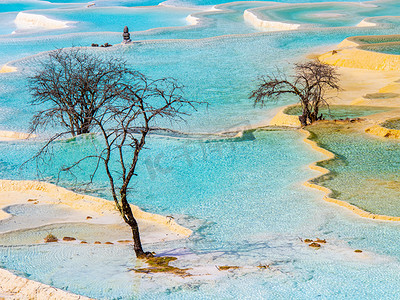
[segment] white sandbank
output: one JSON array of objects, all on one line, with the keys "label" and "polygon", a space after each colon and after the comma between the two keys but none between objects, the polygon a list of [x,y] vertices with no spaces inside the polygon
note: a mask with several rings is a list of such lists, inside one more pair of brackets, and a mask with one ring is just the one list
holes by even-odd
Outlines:
[{"label": "white sandbank", "polygon": [[[0,180],[0,197],[3,193],[3,197],[0,200],[0,209],[15,204],[22,203],[17,199],[22,197],[24,204],[29,198],[40,199],[41,204],[63,205],[73,209],[80,213],[93,216],[88,223],[106,224],[121,223],[122,219],[117,211],[113,202],[103,199],[86,195],[78,194],[61,187],[49,183],[36,181],[26,181]],[[192,231],[177,224],[174,220],[163,216],[142,211],[138,206],[131,205],[133,213],[139,224],[143,223],[145,226],[150,225],[158,228],[160,232],[168,233],[169,239],[183,238],[191,235]],[[0,219],[9,218],[11,216],[1,209],[0,214]]]},{"label": "white sandbank", "polygon": [[46,16],[28,13],[23,12],[19,12],[14,22],[19,30],[36,29],[58,29],[67,28],[68,26],[68,22],[51,19],[46,17]]},{"label": "white sandbank", "polygon": [[0,68],[0,73],[7,73],[16,72],[17,70],[17,68],[15,67],[9,66],[6,64],[4,65]]},{"label": "white sandbank", "polygon": [[243,16],[245,21],[247,22],[256,28],[262,30],[273,31],[294,30],[298,29],[300,26],[300,24],[294,24],[286,23],[275,21],[262,20],[254,13],[249,10],[245,10]]},{"label": "white sandbank", "polygon": [[293,106],[297,106],[299,104],[294,104],[292,105],[284,106],[271,120],[268,125],[273,126],[280,126],[300,128],[301,124],[297,115],[289,115],[284,112],[288,109],[288,108]]},{"label": "white sandbank", "polygon": [[356,27],[372,27],[376,26],[376,24],[371,22],[366,21],[366,19],[362,20],[358,25],[357,23]]},{"label": "white sandbank", "polygon": [[[60,224],[57,230],[68,237],[68,228],[73,224],[84,227],[86,222],[92,231],[87,232],[83,231],[82,235],[77,234],[75,243],[80,244],[79,240],[93,244],[90,238],[99,240],[103,244],[110,241],[115,245],[108,245],[115,248],[119,243],[132,243],[130,228],[123,222],[112,201],[85,195],[81,195],[49,183],[34,181],[22,181],[0,180],[0,220],[0,231],[7,235],[15,233],[18,238],[20,230],[27,232],[33,228],[43,226],[43,223],[54,224]],[[89,298],[75,295],[53,287],[17,276],[8,271],[0,269],[0,298],[11,299],[89,299]],[[137,206],[131,205],[134,214],[137,219],[142,235],[143,244],[175,240],[189,236],[192,231],[179,225],[171,218],[142,211]],[[21,222],[3,210],[13,205],[25,205],[28,209],[42,206],[63,208],[59,216],[50,214],[41,216],[40,222],[36,221],[37,215],[28,220]],[[1,226],[7,226],[7,221],[13,224],[17,222],[18,229],[11,231],[4,231]],[[44,236],[40,236],[39,243],[43,243]],[[27,240],[25,233],[24,241],[20,241],[23,245]]]},{"label": "white sandbank", "polygon": [[17,276],[6,270],[0,268],[0,299],[43,299],[66,300],[89,300],[90,298],[73,294],[38,282]]},{"label": "white sandbank", "polygon": [[223,11],[224,10],[217,7],[222,7],[225,5],[223,4],[219,5],[216,5],[214,6],[208,10],[206,11],[211,12]]},{"label": "white sandbank", "polygon": [[37,136],[34,134],[30,134],[21,132],[9,131],[1,131],[0,129],[0,141],[5,141],[20,140],[32,138],[33,138]]},{"label": "white sandbank", "polygon": [[191,25],[194,26],[198,24],[200,20],[200,19],[191,15],[189,15],[186,17],[186,21]]}]

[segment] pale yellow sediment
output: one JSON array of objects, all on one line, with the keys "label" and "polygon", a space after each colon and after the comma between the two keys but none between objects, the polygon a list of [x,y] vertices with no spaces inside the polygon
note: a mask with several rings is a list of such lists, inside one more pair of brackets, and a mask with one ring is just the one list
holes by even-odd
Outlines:
[{"label": "pale yellow sediment", "polygon": [[[398,93],[400,89],[397,82],[399,78],[400,62],[400,56],[374,52],[358,49],[359,44],[355,42],[352,38],[348,38],[339,44],[336,50],[328,52],[319,56],[319,60],[325,63],[339,67],[338,71],[341,76],[341,85],[343,89],[335,99],[334,104],[384,106],[399,107],[400,102],[398,96],[390,99],[367,99],[363,97],[367,94],[378,93]],[[347,202],[330,197],[332,191],[328,188],[313,183],[311,179],[305,183],[306,186],[317,189],[325,193],[324,200],[348,209],[358,215],[365,218],[388,221],[400,221],[400,217],[375,214],[365,211],[358,207]],[[376,114],[371,116],[365,117],[360,129],[368,133],[375,134],[386,137],[387,131],[382,129],[378,124],[399,114],[399,110]],[[303,129],[299,130],[306,135],[304,141],[310,145],[315,150],[325,155],[327,160],[335,158],[334,154],[329,151],[318,146],[317,143],[309,139],[310,133]],[[317,165],[321,160],[310,165],[311,169],[321,172],[323,175],[329,173],[329,170]],[[390,131],[392,135],[395,132]]]},{"label": "pale yellow sediment", "polygon": [[[358,215],[362,217],[371,219],[389,221],[400,221],[400,217],[389,216],[385,215],[374,214],[363,210],[358,207],[351,204],[345,201],[340,200],[329,197],[332,193],[332,192],[329,188],[318,185],[311,181],[316,178],[322,176],[320,175],[304,183],[305,186],[319,190],[325,193],[323,199],[328,202],[336,204],[340,206],[348,209]],[[335,158],[335,155],[331,152],[318,146],[317,143],[309,139],[310,132],[304,129],[298,129],[302,133],[306,135],[304,141],[308,144],[316,151],[324,154],[328,158],[313,163],[309,166],[311,170],[315,170],[320,172],[324,175],[331,172],[327,169],[317,165],[320,162],[331,159]]]},{"label": "pale yellow sediment", "polygon": [[400,56],[396,55],[381,53],[359,49],[356,47],[352,48],[346,48],[328,52],[319,56],[319,60],[327,64],[343,67],[364,69],[375,70],[396,71],[400,71]]},{"label": "pale yellow sediment", "polygon": [[0,129],[0,141],[17,140],[21,140],[31,138],[33,138],[37,136],[34,134],[30,134],[21,132],[9,131],[1,131]]},{"label": "pale yellow sediment", "polygon": [[[116,211],[115,204],[111,201],[87,195],[78,194],[61,187],[49,183],[36,181],[26,181],[0,180],[0,191],[13,191],[23,193],[29,191],[29,193],[34,195],[44,193],[52,200],[48,200],[49,204],[61,204],[66,205],[76,210],[89,210],[95,212],[100,215]],[[190,229],[181,226],[171,219],[157,214],[154,214],[143,211],[137,206],[131,204],[132,211],[135,217],[139,220],[146,220],[161,225],[171,231],[185,237],[190,236],[192,232]],[[3,211],[0,211],[0,218],[5,218],[10,216]]]},{"label": "pale yellow sediment", "polygon": [[400,83],[394,82],[391,83],[379,89],[379,93],[399,93],[400,95]]},{"label": "pale yellow sediment", "polygon": [[[392,221],[400,221],[400,217],[375,214],[365,211],[345,201],[335,199],[329,196],[333,193],[329,188],[312,183],[312,180],[322,175],[317,176],[304,183],[305,186],[319,190],[325,193],[323,199],[328,202],[336,204],[349,210],[362,217],[379,220]],[[304,142],[308,144],[316,151],[321,153],[327,157],[325,159],[315,162],[310,165],[310,169],[320,172],[323,175],[330,173],[328,169],[318,166],[318,163],[327,160],[335,158],[335,155],[331,152],[318,146],[316,142],[309,139],[310,132],[302,128],[298,131],[306,135]],[[282,108],[278,113],[271,121],[271,125],[278,126],[301,126],[297,116],[286,115],[284,112],[289,107],[294,105],[290,105]],[[382,114],[377,114],[369,119],[369,121],[374,121],[374,119],[380,120],[387,118],[388,114],[386,113],[380,113]],[[388,115],[392,115],[398,113],[396,109]],[[366,128],[366,132],[374,134],[372,132],[368,132]],[[400,130],[398,130],[399,134],[400,136]]]},{"label": "pale yellow sediment", "polygon": [[[400,107],[400,96],[387,99],[368,99],[364,98],[367,94],[380,93],[400,93],[399,74],[397,71],[399,68],[400,56],[382,54],[356,49],[358,44],[350,39],[346,39],[336,48],[340,50],[332,51],[319,56],[320,60],[341,67],[337,70],[340,75],[341,80],[340,84],[343,89],[333,99],[330,104],[341,105],[359,105],[386,106],[396,108]],[[358,125],[360,132],[366,132],[384,137],[397,138],[399,135],[398,131],[387,129],[379,125],[386,120],[400,115],[400,109],[395,109],[391,111],[380,113],[370,116],[364,117],[363,122]],[[312,183],[312,179],[304,184],[305,185],[319,190],[325,193],[324,200],[328,202],[337,204],[348,209],[362,217],[373,219],[391,221],[400,221],[400,217],[374,214],[363,210],[347,202],[330,197],[332,191],[328,188]],[[300,126],[299,121],[297,116],[290,116],[284,113],[289,106],[286,106],[281,109],[271,122],[275,125],[288,126]],[[325,155],[329,159],[334,158],[334,154],[329,151],[318,146],[315,142],[308,139],[310,133],[304,129],[300,129],[306,136],[304,141],[309,144],[315,150]],[[330,171],[322,167],[318,166],[318,161],[310,165],[311,169],[327,175]],[[343,51],[345,52],[347,61],[337,59],[337,55],[343,55]],[[369,61],[370,56],[374,59]]]},{"label": "pale yellow sediment", "polygon": [[383,127],[380,125],[375,125],[365,129],[365,132],[371,134],[382,137],[394,139],[400,139],[400,130],[391,129]]},{"label": "pale yellow sediment", "polygon": [[[361,105],[370,106],[391,107],[396,108],[400,106],[400,84],[395,82],[400,78],[400,73],[393,71],[388,71],[370,70],[341,67],[337,69],[340,80],[340,85],[342,89],[338,94],[334,93],[326,95],[330,98],[330,105],[353,105],[357,106]],[[299,104],[293,104],[282,107],[270,121],[267,125],[274,126],[279,126],[300,127],[301,125],[298,116],[294,115],[289,115],[284,112],[289,108]],[[370,121],[370,126],[380,123],[389,118],[396,117],[397,111],[387,112],[363,118]],[[367,99],[363,97],[369,94],[377,93],[377,91],[384,93],[399,93],[399,97],[395,97],[386,99]]]},{"label": "pale yellow sediment", "polygon": [[9,66],[6,64],[2,66],[0,70],[0,73],[7,73],[16,72],[17,70],[17,68],[15,67]]},{"label": "pale yellow sediment", "polygon": [[[355,68],[372,70],[395,71],[400,71],[400,55],[396,55],[371,51],[364,49],[366,47],[365,43],[360,41],[361,38],[369,38],[361,36],[359,37],[350,37],[345,39],[333,50],[323,54],[318,57],[319,60],[324,63],[340,67]],[[375,47],[383,46],[398,45],[398,42],[379,42],[369,46]],[[384,37],[390,37],[389,35]]]},{"label": "pale yellow sediment", "polygon": [[271,126],[283,126],[296,127],[300,127],[301,125],[298,116],[294,115],[289,115],[284,112],[289,108],[298,105],[296,104],[294,105],[289,105],[282,108],[271,120],[269,124]]},{"label": "pale yellow sediment", "polygon": [[[130,231],[125,228],[118,225],[122,220],[117,211],[113,202],[99,198],[75,193],[64,188],[49,183],[34,181],[24,181],[0,180],[0,221],[12,217],[3,210],[6,206],[23,204],[30,205],[41,205],[46,204],[64,206],[71,208],[76,214],[61,222],[84,222],[94,224],[116,224],[109,229],[115,228],[119,231],[117,233],[113,231],[106,235],[107,239],[121,235],[123,236]],[[86,297],[72,294],[64,291],[41,283],[17,276],[6,270],[0,269],[0,298],[11,299],[90,299]],[[131,205],[133,213],[145,235],[151,235],[147,237],[148,242],[160,242],[189,236],[192,231],[179,225],[171,218],[145,212],[141,210],[135,205]],[[28,223],[23,225],[23,229],[27,229],[26,226],[34,227],[38,224],[29,224],[29,220]],[[91,216],[90,220],[82,220],[87,215]],[[59,228],[64,228],[61,223]],[[43,216],[46,217],[55,217],[53,216]],[[53,224],[50,220],[49,224]]]},{"label": "pale yellow sediment", "polygon": [[342,42],[338,44],[337,49],[349,48],[350,47],[355,47],[359,46],[359,44],[355,42],[348,38],[347,38],[342,41]]},{"label": "pale yellow sediment", "polygon": [[83,296],[76,295],[38,282],[17,276],[6,270],[0,268],[0,299],[36,299],[38,300],[43,299],[66,300],[89,300],[90,298]]},{"label": "pale yellow sediment", "polygon": [[[338,67],[337,70],[340,80],[340,85],[342,89],[338,94],[332,94],[331,104],[378,106],[400,107],[400,85],[398,81],[400,77],[398,70],[400,65],[400,56],[379,53],[357,49],[358,44],[356,37],[351,37],[346,39],[337,46],[336,50],[331,51],[321,55],[318,57],[321,61]],[[365,97],[369,94],[376,94],[381,92],[383,97],[369,98]],[[392,93],[391,97],[387,97],[382,93]]]}]

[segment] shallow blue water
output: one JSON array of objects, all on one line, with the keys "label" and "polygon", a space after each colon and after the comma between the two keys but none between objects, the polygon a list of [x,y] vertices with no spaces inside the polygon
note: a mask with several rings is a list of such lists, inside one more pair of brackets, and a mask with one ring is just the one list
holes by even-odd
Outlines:
[{"label": "shallow blue water", "polygon": [[[138,275],[128,270],[137,264],[130,247],[79,245],[45,245],[0,247],[0,265],[18,274],[77,293],[97,298],[206,298],[333,298],[396,298],[399,290],[399,225],[362,219],[343,209],[323,202],[321,193],[305,188],[301,183],[318,174],[307,169],[308,164],[323,157],[301,141],[303,137],[295,131],[257,131],[241,140],[219,140],[192,138],[152,137],[144,152],[131,195],[132,202],[151,212],[174,216],[179,223],[192,229],[195,233],[187,240],[145,246],[148,250],[179,256],[178,265],[182,267],[207,267],[215,271],[215,265],[238,265],[245,268],[237,272],[221,272],[206,278],[162,278]],[[84,1],[50,1],[56,5],[69,4],[58,9],[47,2],[9,2],[7,7],[0,5],[1,16],[12,16],[0,20],[0,65],[10,61],[19,69],[20,73],[0,74],[0,130],[26,131],[32,114],[39,108],[31,106],[27,79],[40,58],[31,56],[60,47],[89,46],[92,42],[118,44],[121,40],[121,27],[129,24],[133,40],[142,42],[131,46],[96,49],[100,54],[125,58],[135,68],[155,78],[169,76],[177,78],[185,87],[185,96],[190,99],[209,102],[209,106],[200,106],[187,121],[173,126],[181,131],[206,133],[224,131],[235,127],[253,125],[273,116],[277,107],[296,101],[289,97],[278,103],[272,103],[263,109],[255,108],[247,98],[259,75],[274,72],[277,68],[290,73],[291,64],[302,60],[311,52],[319,52],[351,35],[393,34],[398,32],[398,20],[382,18],[379,26],[372,28],[341,27],[354,25],[365,17],[396,13],[399,5],[394,1],[382,1],[378,8],[346,11],[346,17],[331,20],[315,17],[316,13],[343,11],[344,5],[324,4],[324,9],[307,6],[301,10],[281,10],[276,19],[290,22],[299,21],[310,25],[308,29],[289,32],[261,32],[243,21],[243,10],[264,6],[264,3],[239,3],[217,7],[223,11],[203,11],[223,1],[168,1],[164,4],[193,7],[189,9],[153,8],[105,8],[109,6],[146,6],[159,4],[153,1],[98,1],[94,9],[86,9]],[[0,179],[36,179],[36,167],[32,162],[20,169],[21,163],[33,156],[41,141],[0,142]],[[38,30],[9,35],[14,29],[10,23],[18,11],[29,9],[55,19],[77,21],[70,29],[50,31]],[[55,181],[59,167],[94,149],[91,140],[82,138],[75,142],[61,143],[41,175],[49,181]],[[88,177],[91,164],[76,174],[76,177],[63,175],[59,184],[68,187],[80,186]],[[106,178],[99,173],[89,192],[110,199]],[[317,251],[309,248],[301,238],[327,238],[327,244]],[[202,18],[199,26],[185,27],[187,14]],[[262,271],[256,267],[261,264],[271,264],[271,270]],[[354,254],[355,249],[365,250],[362,254]],[[176,26],[144,31],[151,28]],[[286,4],[299,1],[279,1]],[[266,2],[269,10],[274,4]],[[52,133],[50,128],[44,135]]]},{"label": "shallow blue water", "polygon": [[311,6],[307,4],[303,4],[290,6],[285,6],[269,9],[262,8],[255,10],[261,17],[275,21],[280,21],[282,20],[288,23],[300,24],[305,27],[310,27],[314,26],[323,27],[332,27],[355,26],[360,22],[367,17],[391,16],[395,16],[399,14],[399,7],[396,1],[383,1],[378,4],[366,2],[338,3],[322,3]]}]

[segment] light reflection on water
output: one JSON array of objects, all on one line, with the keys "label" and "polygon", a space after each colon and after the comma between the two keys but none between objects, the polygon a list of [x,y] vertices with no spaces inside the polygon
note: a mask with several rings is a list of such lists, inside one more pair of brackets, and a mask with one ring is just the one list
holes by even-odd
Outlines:
[{"label": "light reflection on water", "polygon": [[[132,202],[151,212],[175,216],[179,223],[194,230],[193,237],[184,240],[145,246],[161,254],[179,255],[178,266],[190,267],[207,276],[187,278],[162,278],[136,274],[130,271],[137,263],[129,246],[66,244],[0,247],[0,260],[2,266],[24,276],[74,292],[98,298],[274,298],[278,297],[309,298],[365,298],[396,297],[399,286],[399,245],[398,225],[361,219],[342,209],[323,202],[321,193],[303,188],[302,183],[317,173],[306,168],[308,164],[323,157],[303,143],[301,134],[289,131],[256,131],[252,139],[215,141],[194,139],[153,138],[143,155],[138,177],[133,187]],[[276,66],[288,72],[291,63],[301,60],[316,48],[337,43],[351,35],[391,34],[397,32],[398,23],[392,20],[374,28],[337,28],[255,34],[257,30],[242,21],[243,11],[262,4],[242,3],[227,7],[230,11],[204,13],[209,20],[197,27],[154,30],[132,34],[135,40],[149,40],[131,47],[100,49],[105,55],[122,55],[138,70],[155,77],[174,76],[185,85],[187,98],[209,101],[208,109],[202,108],[177,128],[186,132],[216,132],[237,126],[254,124],[273,115],[277,106],[294,102],[290,97],[280,103],[273,103],[265,109],[255,109],[247,98],[257,76],[274,71]],[[87,22],[65,31],[51,31],[0,37],[1,65],[11,60],[22,59],[14,64],[23,72],[15,74],[2,74],[0,89],[0,129],[25,131],[34,108],[29,105],[29,91],[26,87],[27,77],[36,61],[24,57],[56,48],[77,45],[87,46],[94,42],[117,44],[121,39],[117,24],[108,27],[107,21],[117,19],[120,8],[87,10],[78,5],[79,15],[67,10],[48,11],[50,16]],[[39,143],[25,141],[0,144],[0,178],[35,179],[35,165],[20,170],[18,165],[34,154]],[[84,140],[62,145],[63,157],[56,155],[43,176],[55,179],[59,166],[67,159],[73,160],[81,154],[92,150],[92,145]],[[132,30],[185,24],[181,8],[173,16],[160,8],[150,20],[139,14],[137,19],[142,27],[133,26]],[[354,20],[373,15],[382,15],[397,7],[394,1],[384,1],[379,9],[365,8],[361,11],[345,11],[353,14],[341,22],[323,19],[323,26],[353,26]],[[286,18],[291,21],[308,18],[309,23],[318,23],[318,18],[308,16],[321,12],[315,8],[303,9],[296,15],[285,9],[278,18]],[[92,192],[109,199],[106,178],[99,173]],[[325,238],[329,242],[319,250],[310,249],[301,238]],[[216,271],[215,265],[240,265],[243,270],[232,272]],[[77,176],[78,184],[86,179],[88,173],[82,170]],[[65,176],[61,184],[72,186],[73,179]],[[202,39],[234,33],[249,35]],[[37,3],[23,9],[48,9]],[[261,264],[271,264],[271,269],[263,270],[256,268]],[[199,3],[194,1],[195,5],[218,4],[213,1]],[[328,11],[334,10],[335,4],[325,4]],[[360,256],[352,251],[359,248],[365,250]],[[161,41],[178,38],[199,40]],[[6,23],[0,30],[9,29]],[[113,1],[113,5],[127,2]]]}]

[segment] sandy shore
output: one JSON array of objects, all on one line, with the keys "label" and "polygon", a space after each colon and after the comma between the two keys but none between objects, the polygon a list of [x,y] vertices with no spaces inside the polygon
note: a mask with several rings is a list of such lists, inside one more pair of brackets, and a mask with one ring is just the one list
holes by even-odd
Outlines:
[{"label": "sandy shore", "polygon": [[[86,195],[78,194],[61,187],[46,182],[30,181],[22,181],[0,180],[0,212],[0,221],[12,217],[12,216],[3,210],[10,205],[51,205],[65,208],[69,215],[67,219],[59,216],[54,216],[48,224],[71,222],[85,222],[89,224],[112,224],[127,228],[128,236],[121,233],[125,239],[130,238],[129,228],[123,221],[112,201]],[[145,212],[135,205],[131,205],[133,213],[138,222],[143,234],[144,242],[149,243],[182,238],[190,236],[192,232],[188,229],[177,224],[173,219],[159,215]],[[146,238],[146,236],[152,236],[152,238]],[[57,222],[53,220],[62,220]],[[154,235],[150,235],[151,231]],[[46,216],[49,218],[53,216]],[[2,231],[0,226],[0,233]]]},{"label": "sandy shore", "polygon": [[[342,42],[333,50],[319,56],[319,60],[325,63],[339,67],[355,68],[371,70],[392,71],[400,71],[400,55],[396,55],[370,51],[372,49],[384,48],[389,45],[398,45],[398,42],[393,42],[388,38],[388,42],[381,41],[376,41],[372,44],[365,43],[361,42],[362,37],[352,37],[346,39]],[[368,39],[368,36],[363,38]]]},{"label": "sandy shore", "polygon": [[0,269],[0,299],[45,299],[70,300],[89,300],[90,298],[78,295],[73,294],[38,282],[19,277],[6,270]]},{"label": "sandy shore", "polygon": [[17,70],[17,68],[10,66],[9,66],[6,64],[4,65],[0,68],[0,73],[7,73],[16,72]]},{"label": "sandy shore", "polygon": [[[51,215],[42,217],[39,222],[17,223],[18,230],[27,230],[32,229],[32,223],[36,226],[44,226],[50,224],[60,224],[83,223],[99,229],[91,234],[92,241],[87,235],[75,236],[77,244],[81,241],[92,243],[98,239],[102,243],[109,242],[116,246],[120,243],[131,242],[129,229],[122,221],[112,202],[99,198],[78,194],[48,183],[32,181],[20,181],[0,180],[0,221],[12,221],[13,216],[3,210],[12,205],[23,205],[27,207],[57,207],[63,209],[63,216]],[[322,61],[341,67],[337,70],[341,76],[341,85],[343,89],[332,104],[341,105],[355,105],[388,106],[399,109],[366,117],[357,126],[357,131],[386,136],[379,127],[382,122],[400,115],[400,76],[397,68],[375,67],[366,63],[374,60],[364,53],[368,51],[358,49],[358,44],[348,40],[343,43],[340,53],[342,59],[330,58],[338,54],[330,52],[321,56]],[[8,271],[0,269],[0,297],[15,299],[16,294],[19,298],[40,299],[87,299],[40,283],[16,276]],[[190,230],[179,225],[171,218],[145,212],[141,210],[136,206],[131,206],[141,229],[144,243],[152,243],[184,238],[192,234]],[[332,191],[307,181],[306,185],[326,192],[324,199],[347,208],[361,216],[368,218],[395,221],[400,221],[399,217],[382,216],[368,213],[346,202],[328,197]],[[280,126],[300,126],[297,116],[288,116],[283,109],[271,120],[269,125]],[[28,134],[0,131],[0,140],[26,139]],[[314,142],[309,140],[307,131],[302,132],[307,135],[305,141],[311,145],[315,150],[324,153],[329,160],[334,157],[333,153],[321,148]],[[397,58],[379,53],[375,54],[378,60],[383,57],[388,61],[395,62],[386,65],[397,65]],[[309,167],[324,174],[330,171],[314,164]],[[42,239],[35,241],[33,236],[25,242],[43,243]],[[0,231],[9,235],[12,231],[2,229],[0,225]],[[359,64],[367,67],[363,69],[357,68]],[[65,236],[69,236],[66,230]]]},{"label": "sandy shore", "polygon": [[9,131],[4,131],[0,130],[0,141],[7,141],[18,140],[22,140],[31,138],[35,138],[37,136],[34,134],[30,134],[21,132]]},{"label": "sandy shore", "polygon": [[[338,67],[337,70],[340,76],[340,85],[343,89],[339,93],[331,96],[335,96],[330,102],[331,105],[377,106],[378,107],[393,107],[394,111],[385,112],[365,117],[363,119],[366,126],[365,128],[380,124],[388,119],[394,118],[399,116],[398,108],[400,109],[400,75],[397,71],[371,70],[343,67]],[[282,108],[268,124],[272,126],[283,126],[300,127],[298,116],[288,115],[283,112],[291,105]]]},{"label": "sandy shore", "polygon": [[[48,230],[45,225],[61,224],[57,229],[57,236],[61,243],[91,244],[96,247],[95,243],[107,244],[111,247],[118,247],[118,244],[132,244],[131,229],[125,224],[111,201],[95,197],[75,193],[66,189],[45,182],[0,180],[0,230],[1,236],[0,243],[7,244],[8,240],[18,239],[18,244],[27,244],[44,243],[44,238]],[[16,276],[8,271],[0,269],[0,298],[13,299],[87,299],[89,298],[74,295],[47,285]],[[174,240],[188,237],[192,231],[179,225],[171,218],[145,212],[141,210],[136,206],[132,205],[132,209],[137,220],[141,231],[143,244]],[[19,218],[5,211],[15,205],[23,208],[29,218]],[[71,228],[82,228],[81,232],[75,233],[73,241],[62,241],[63,237],[71,237],[69,230]],[[22,229],[25,233],[23,238],[18,238]],[[38,236],[38,231],[43,233]]]},{"label": "sandy shore", "polygon": [[[334,51],[328,52],[319,56],[320,61],[336,66],[340,77],[340,85],[342,89],[330,104],[339,105],[343,105],[393,107],[393,110],[364,117],[362,117],[361,122],[353,123],[349,123],[352,128],[358,131],[362,134],[369,133],[384,138],[400,139],[400,130],[395,130],[382,127],[381,124],[387,120],[399,118],[400,114],[400,75],[397,70],[400,70],[400,56],[373,52],[359,49],[359,43],[357,43],[355,38],[348,38],[338,45]],[[347,202],[330,197],[332,191],[325,187],[313,183],[311,178],[305,185],[325,192],[324,200],[339,205],[348,209],[362,217],[373,219],[389,221],[400,221],[400,217],[387,216],[370,213],[350,204]],[[271,126],[288,126],[300,128],[300,123],[297,116],[284,114],[287,106],[280,110],[270,123]],[[327,160],[334,158],[336,156],[329,151],[320,147],[313,141],[308,139],[310,134],[305,128],[299,130],[306,136],[304,140],[306,143],[310,144],[313,149],[325,155]],[[321,172],[323,176],[331,171],[317,165],[318,161],[310,165],[311,169]]]},{"label": "sandy shore", "polygon": [[[385,215],[374,214],[363,210],[356,206],[344,201],[330,197],[332,193],[330,189],[323,186],[318,185],[312,182],[312,180],[321,176],[319,175],[315,177],[304,183],[304,185],[321,191],[325,193],[324,200],[328,202],[333,203],[350,210],[354,213],[362,217],[372,219],[387,221],[400,221],[400,217],[389,216]],[[322,175],[330,173],[328,169],[318,166],[319,162],[335,158],[335,155],[331,152],[318,146],[317,143],[309,139],[310,132],[304,129],[299,129],[305,136],[304,141],[311,146],[314,150],[323,154],[327,157],[322,160],[315,162],[309,166],[311,169],[322,173]]]},{"label": "sandy shore", "polygon": [[45,16],[41,15],[22,12],[19,12],[14,22],[19,30],[36,29],[60,29],[68,27],[68,22],[64,21],[57,20],[51,19]]}]

